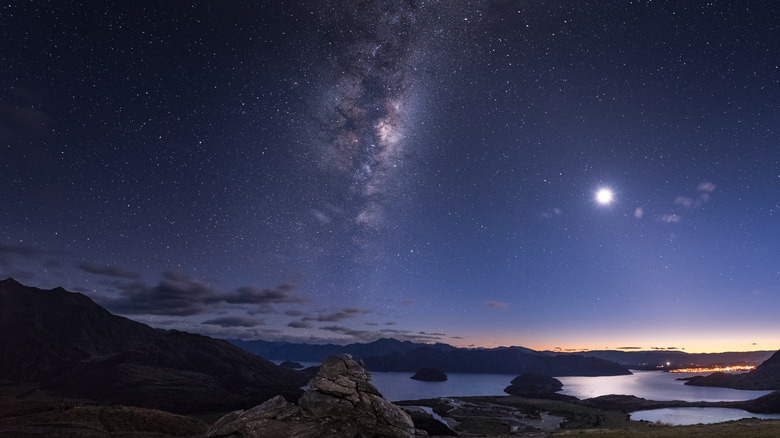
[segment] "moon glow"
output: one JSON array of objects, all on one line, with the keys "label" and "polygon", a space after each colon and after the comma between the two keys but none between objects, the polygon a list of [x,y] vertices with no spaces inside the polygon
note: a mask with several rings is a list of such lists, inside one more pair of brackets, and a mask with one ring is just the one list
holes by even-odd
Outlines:
[{"label": "moon glow", "polygon": [[613,191],[607,188],[600,188],[596,193],[595,200],[601,205],[607,205],[611,203],[614,199],[614,195]]}]

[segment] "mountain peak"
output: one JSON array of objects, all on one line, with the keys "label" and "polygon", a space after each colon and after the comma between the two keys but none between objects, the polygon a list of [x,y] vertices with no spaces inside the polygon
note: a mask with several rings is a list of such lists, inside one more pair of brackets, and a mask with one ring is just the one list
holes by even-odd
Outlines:
[{"label": "mountain peak", "polygon": [[13,278],[12,277],[8,277],[8,278],[4,280],[0,280],[0,287],[15,286],[22,286],[22,284],[17,281]]}]

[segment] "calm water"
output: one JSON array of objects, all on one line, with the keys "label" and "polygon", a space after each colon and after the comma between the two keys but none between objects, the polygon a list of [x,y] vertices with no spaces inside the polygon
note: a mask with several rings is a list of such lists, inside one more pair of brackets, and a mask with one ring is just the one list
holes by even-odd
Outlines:
[{"label": "calm water", "polygon": [[[715,401],[738,401],[756,399],[773,391],[748,391],[723,388],[688,386],[677,379],[696,375],[691,373],[670,373],[654,371],[631,371],[635,374],[624,376],[583,377],[557,377],[564,385],[561,394],[570,395],[583,399],[612,394],[632,395],[650,400]],[[371,372],[372,382],[388,401],[413,400],[438,397],[506,395],[503,391],[517,375],[450,373],[446,382],[423,382],[411,379],[412,372]],[[729,421],[753,417],[765,419],[780,419],[780,414],[754,414],[743,410],[723,408],[667,408],[633,412],[630,416],[634,420],[643,420],[674,425],[683,425]]]},{"label": "calm water", "polygon": [[721,408],[666,408],[632,412],[630,415],[632,420],[643,420],[653,422],[659,422],[672,425],[682,425],[705,424],[737,420],[744,418],[780,419],[780,414],[756,414],[737,409]]},{"label": "calm water", "polygon": [[710,387],[685,386],[684,382],[675,379],[693,376],[693,373],[670,373],[655,371],[632,371],[634,375],[620,376],[588,377],[557,377],[563,384],[562,394],[574,396],[581,399],[591,398],[609,394],[632,395],[651,400],[667,401],[671,400],[694,401],[738,401],[754,399],[770,393],[773,391],[749,391]]},{"label": "calm water", "polygon": [[[687,386],[677,379],[694,375],[685,373],[669,373],[653,371],[633,371],[634,375],[620,376],[586,377],[557,377],[564,385],[561,394],[570,395],[583,399],[612,394],[632,395],[650,400],[715,401],[738,401],[754,399],[770,393],[773,391],[747,391],[722,388]],[[449,373],[447,382],[422,382],[408,378],[414,373],[402,372],[372,372],[372,382],[388,400],[393,401],[454,396],[506,395],[503,390],[516,375]]]},{"label": "calm water", "polygon": [[404,372],[371,372],[371,382],[382,394],[388,401],[412,400],[453,396],[472,396],[507,395],[503,391],[517,375],[483,374],[453,373],[447,374],[448,380],[444,382],[425,382],[414,380],[410,378],[414,373]]}]

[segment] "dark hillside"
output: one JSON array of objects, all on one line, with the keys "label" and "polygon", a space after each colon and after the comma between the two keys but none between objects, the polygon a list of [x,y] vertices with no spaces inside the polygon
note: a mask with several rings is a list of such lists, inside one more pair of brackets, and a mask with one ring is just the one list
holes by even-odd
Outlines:
[{"label": "dark hillside", "polygon": [[0,379],[21,382],[38,382],[45,388],[62,391],[66,394],[85,397],[98,401],[162,409],[174,412],[193,412],[211,410],[226,410],[252,406],[278,394],[283,394],[293,397],[300,393],[299,387],[306,383],[307,377],[301,373],[279,367],[268,361],[245,351],[225,341],[178,331],[163,331],[110,313],[84,295],[68,292],[61,288],[45,290],[24,286],[11,279],[0,281],[0,365]]}]

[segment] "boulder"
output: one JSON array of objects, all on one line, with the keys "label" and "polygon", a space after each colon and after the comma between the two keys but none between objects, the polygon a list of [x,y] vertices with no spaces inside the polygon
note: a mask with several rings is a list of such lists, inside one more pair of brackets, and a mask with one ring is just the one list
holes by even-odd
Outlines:
[{"label": "boulder", "polygon": [[421,368],[418,372],[411,377],[410,378],[415,380],[431,382],[438,382],[447,381],[447,375],[439,369],[433,368]]},{"label": "boulder", "polygon": [[416,430],[410,416],[400,408],[386,401],[370,382],[370,376],[361,363],[355,362],[349,354],[328,357],[323,363],[319,372],[308,384],[309,388],[298,400],[297,404],[286,401],[282,396],[275,397],[249,410],[239,410],[226,415],[216,422],[207,433],[207,437],[294,437],[303,438],[326,437],[370,437],[405,438],[424,435],[421,431]]}]

